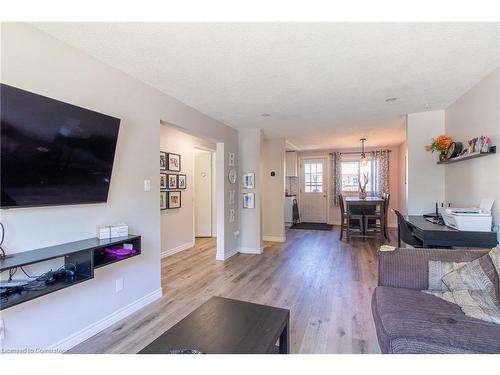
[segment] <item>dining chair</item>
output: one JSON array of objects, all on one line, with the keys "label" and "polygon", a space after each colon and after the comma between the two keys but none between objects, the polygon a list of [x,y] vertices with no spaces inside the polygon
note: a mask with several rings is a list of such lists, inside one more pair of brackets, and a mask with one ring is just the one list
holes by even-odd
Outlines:
[{"label": "dining chair", "polygon": [[422,248],[424,243],[420,239],[413,235],[413,231],[409,226],[402,214],[397,210],[393,209],[392,211],[396,214],[398,221],[398,247],[401,248],[401,241],[416,248]]},{"label": "dining chair", "polygon": [[385,238],[388,239],[388,214],[390,198],[390,193],[384,192],[382,195],[383,201],[383,211],[375,209],[364,213],[364,223],[366,232],[371,231],[376,232],[380,231],[383,232]]},{"label": "dining chair", "polygon": [[342,240],[344,231],[348,230],[347,229],[347,220],[350,215],[349,229],[357,229],[360,233],[364,233],[363,218],[362,213],[352,213],[349,215],[345,207],[343,195],[339,194],[338,196],[340,212],[341,212],[341,221],[340,240]]}]

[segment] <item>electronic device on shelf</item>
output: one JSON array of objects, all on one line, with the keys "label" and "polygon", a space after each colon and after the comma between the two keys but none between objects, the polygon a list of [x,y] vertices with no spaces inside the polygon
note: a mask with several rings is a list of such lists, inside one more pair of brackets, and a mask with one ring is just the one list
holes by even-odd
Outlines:
[{"label": "electronic device on shelf", "polygon": [[491,211],[494,201],[490,199],[481,199],[480,207],[462,208],[447,208],[442,214],[445,224],[450,227],[458,230],[469,231],[478,231],[489,232],[492,228],[492,216]]}]

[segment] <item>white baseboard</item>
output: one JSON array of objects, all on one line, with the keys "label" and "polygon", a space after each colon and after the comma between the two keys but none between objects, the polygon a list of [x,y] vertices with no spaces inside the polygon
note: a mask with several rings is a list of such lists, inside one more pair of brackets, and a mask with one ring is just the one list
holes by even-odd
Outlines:
[{"label": "white baseboard", "polygon": [[162,287],[156,290],[118,310],[98,321],[90,325],[50,346],[49,346],[48,350],[66,351],[70,349],[102,331],[117,322],[125,318],[140,309],[158,299],[162,297]]},{"label": "white baseboard", "polygon": [[225,254],[221,254],[217,253],[216,256],[216,260],[223,261],[224,261],[237,254],[239,252],[236,250],[231,250],[227,255]]},{"label": "white baseboard", "polygon": [[263,236],[263,240],[265,241],[276,242],[286,242],[286,240],[285,236]]},{"label": "white baseboard", "polygon": [[240,253],[249,254],[262,254],[262,248],[255,248],[245,247],[241,247],[239,250]]},{"label": "white baseboard", "polygon": [[193,239],[193,241],[183,244],[171,249],[167,250],[161,252],[161,258],[163,258],[178,253],[178,252],[186,250],[195,246],[195,242]]}]

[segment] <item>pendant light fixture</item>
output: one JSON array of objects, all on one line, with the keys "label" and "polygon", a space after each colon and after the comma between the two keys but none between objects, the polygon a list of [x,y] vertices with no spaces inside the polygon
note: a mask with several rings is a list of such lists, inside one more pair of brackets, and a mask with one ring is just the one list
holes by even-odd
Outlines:
[{"label": "pendant light fixture", "polygon": [[360,140],[361,144],[361,148],[360,165],[362,166],[366,166],[368,161],[365,152],[365,146],[366,138],[361,138]]}]

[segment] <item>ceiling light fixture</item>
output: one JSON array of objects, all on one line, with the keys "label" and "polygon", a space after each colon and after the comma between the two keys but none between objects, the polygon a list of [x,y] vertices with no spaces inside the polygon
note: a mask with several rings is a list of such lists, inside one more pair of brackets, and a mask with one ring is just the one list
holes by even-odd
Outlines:
[{"label": "ceiling light fixture", "polygon": [[361,138],[360,140],[361,144],[361,148],[360,165],[362,166],[366,166],[368,161],[367,158],[365,151],[365,146],[366,138]]},{"label": "ceiling light fixture", "polygon": [[261,116],[264,117],[270,117],[270,114],[266,113],[262,113]]},{"label": "ceiling light fixture", "polygon": [[393,102],[397,100],[397,98],[393,97],[389,97],[391,98],[388,98],[384,101],[389,102]]}]

